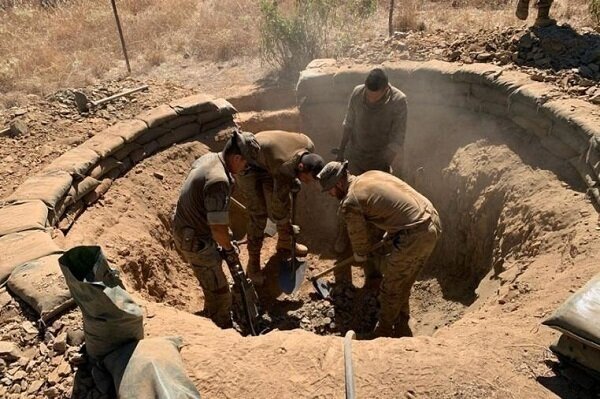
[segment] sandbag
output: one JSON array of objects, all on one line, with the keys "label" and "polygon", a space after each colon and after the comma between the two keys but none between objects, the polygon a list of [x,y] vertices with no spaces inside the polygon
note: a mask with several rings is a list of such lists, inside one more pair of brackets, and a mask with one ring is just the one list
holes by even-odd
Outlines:
[{"label": "sandbag", "polygon": [[196,123],[186,125],[182,126],[175,129],[169,134],[161,137],[157,140],[160,147],[163,148],[170,146],[173,144],[178,143],[200,132],[200,125]]},{"label": "sandbag", "polygon": [[133,142],[131,143],[125,144],[122,148],[113,154],[113,157],[119,161],[121,161],[129,156],[129,154],[133,151],[138,149],[142,147],[142,145],[137,143],[138,142]]},{"label": "sandbag", "polygon": [[100,246],[80,246],[73,248],[62,255],[59,259],[60,267],[73,298],[82,311],[85,342],[87,354],[94,360],[98,360],[109,353],[128,343],[137,341],[144,338],[142,309],[137,305],[126,291],[119,276],[118,272],[109,266]]},{"label": "sandbag", "polygon": [[0,237],[0,283],[4,282],[16,267],[27,262],[52,254],[60,253],[63,251],[55,244],[50,235],[42,231],[30,231],[26,232],[15,233]]},{"label": "sandbag", "polygon": [[160,337],[156,338],[147,338],[127,345],[111,353],[104,358],[103,365],[112,375],[117,395],[120,399],[148,398],[169,399],[200,398],[200,395],[193,383],[186,374],[183,362],[179,352],[182,346],[182,341],[180,337]]},{"label": "sandbag", "polygon": [[113,154],[123,147],[125,142],[123,138],[115,135],[109,134],[100,133],[92,137],[82,144],[82,147],[88,148],[94,150],[101,158],[105,158]]},{"label": "sandbag", "polygon": [[145,122],[150,129],[154,127],[162,124],[176,118],[178,115],[169,105],[165,104],[162,105],[144,112],[136,116],[136,118]]},{"label": "sandbag", "polygon": [[202,94],[198,94],[183,98],[172,101],[169,105],[175,110],[177,114],[182,115],[187,115],[210,111],[217,108],[215,104],[211,102],[211,97],[207,95]]},{"label": "sandbag", "polygon": [[44,172],[63,171],[67,172],[72,175],[84,175],[97,161],[98,163],[99,155],[91,149],[82,147],[76,147],[64,153],[53,161],[43,169]]},{"label": "sandbag", "polygon": [[578,365],[584,366],[588,371],[593,371],[600,377],[600,350],[587,345],[577,340],[572,338],[565,334],[563,334],[555,344],[550,346],[550,349],[558,356],[560,360],[565,360],[568,362],[574,362]]},{"label": "sandbag", "polygon": [[555,311],[551,317],[541,323],[562,332],[576,339],[600,350],[600,324],[598,320],[600,316],[600,274],[598,274],[570,297]]},{"label": "sandbag", "polygon": [[89,176],[95,179],[99,179],[107,174],[107,173],[121,165],[121,161],[120,161],[114,157],[108,157],[103,159],[90,171]]},{"label": "sandbag", "polygon": [[150,129],[148,129],[146,133],[139,137],[136,141],[137,144],[143,145],[151,142],[156,140],[160,137],[168,133],[171,129],[161,126]]},{"label": "sandbag", "polygon": [[162,127],[166,128],[167,129],[175,129],[181,126],[196,122],[197,118],[197,115],[186,115],[184,116],[179,116],[176,118],[170,121],[165,123]]},{"label": "sandbag", "polygon": [[135,165],[144,159],[158,151],[160,148],[160,144],[156,141],[151,141],[143,146],[142,148],[134,151],[130,154],[130,158]]},{"label": "sandbag", "polygon": [[[89,206],[94,203],[104,195],[110,188],[114,179],[108,178],[103,179],[100,183],[94,190],[83,196],[83,200],[85,204]],[[115,169],[114,171],[119,171]]]},{"label": "sandbag", "polygon": [[78,182],[74,182],[71,188],[68,193],[68,196],[71,197],[71,202],[67,205],[70,205],[75,202],[76,202],[87,194],[94,190],[100,183],[100,181],[92,177],[89,176],[84,179]]},{"label": "sandbag", "polygon": [[134,141],[144,133],[148,128],[145,122],[137,119],[129,119],[131,120],[120,121],[106,129],[104,133],[113,135],[121,137],[126,143],[130,143]]},{"label": "sandbag", "polygon": [[59,229],[64,232],[68,231],[72,226],[76,220],[85,210],[85,204],[83,200],[81,200],[69,206],[64,213],[64,217],[59,221],[58,226]]},{"label": "sandbag", "polygon": [[40,200],[36,201],[18,202],[0,208],[0,237],[9,234],[29,230],[40,230],[46,227],[48,216],[48,207]]},{"label": "sandbag", "polygon": [[33,308],[43,321],[45,322],[74,305],[74,301],[72,299],[64,278],[61,272],[58,260],[61,255],[57,254],[48,256],[22,264],[14,270],[8,280],[7,285],[10,291],[12,292]]},{"label": "sandbag", "polygon": [[42,200],[50,209],[54,208],[57,204],[66,194],[70,188],[72,181],[71,175],[68,172],[60,171],[58,172],[52,172],[45,174],[37,175],[29,178],[22,184],[7,198],[7,202],[12,202],[32,200]]}]

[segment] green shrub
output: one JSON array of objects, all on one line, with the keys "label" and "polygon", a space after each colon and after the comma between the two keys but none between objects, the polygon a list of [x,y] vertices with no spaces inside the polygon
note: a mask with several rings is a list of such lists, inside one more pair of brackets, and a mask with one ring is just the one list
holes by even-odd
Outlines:
[{"label": "green shrub", "polygon": [[600,26],[600,0],[590,0],[589,10],[591,14],[592,20],[596,25],[596,26]]},{"label": "green shrub", "polygon": [[283,9],[276,0],[260,0],[261,20],[261,57],[267,62],[279,68],[282,73],[287,75],[296,73],[302,69],[313,59],[321,57],[332,57],[349,44],[348,37],[356,26],[355,22],[372,14],[376,8],[377,0],[295,0],[290,9]]}]

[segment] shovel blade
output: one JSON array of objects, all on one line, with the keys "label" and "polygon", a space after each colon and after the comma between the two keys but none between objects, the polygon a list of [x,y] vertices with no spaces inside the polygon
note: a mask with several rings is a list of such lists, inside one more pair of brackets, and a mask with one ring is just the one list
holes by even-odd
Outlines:
[{"label": "shovel blade", "polygon": [[282,261],[279,272],[279,284],[282,291],[287,294],[291,294],[297,291],[303,282],[307,264],[305,260],[300,260],[296,258],[290,258],[290,259]]},{"label": "shovel blade", "polygon": [[267,221],[266,226],[264,232],[266,236],[271,237],[275,236],[275,235],[277,232],[277,227],[275,223],[269,218],[267,218]]},{"label": "shovel blade", "polygon": [[321,278],[312,281],[314,287],[319,296],[323,299],[329,299],[331,294],[331,288],[329,282]]}]

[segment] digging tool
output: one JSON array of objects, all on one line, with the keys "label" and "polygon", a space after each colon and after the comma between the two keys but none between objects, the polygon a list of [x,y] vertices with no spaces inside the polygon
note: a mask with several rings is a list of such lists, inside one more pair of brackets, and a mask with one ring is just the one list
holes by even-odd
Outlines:
[{"label": "digging tool", "polygon": [[261,319],[261,312],[259,306],[259,300],[258,295],[251,281],[247,278],[239,261],[230,258],[222,252],[222,255],[228,267],[234,282],[234,290],[238,290],[240,297],[244,315],[251,335],[256,337],[260,332],[258,325]]},{"label": "digging tool", "polygon": [[297,233],[295,222],[296,198],[297,192],[293,192],[291,198],[291,205],[292,211],[291,222],[293,230],[291,236],[292,240],[291,245],[291,258],[285,260],[280,264],[279,277],[279,285],[283,292],[287,294],[292,294],[299,288],[303,281],[305,272],[307,266],[307,262],[296,258],[296,237]]},{"label": "digging tool", "polygon": [[[266,236],[273,237],[277,232],[277,228],[275,224],[271,219],[267,218],[267,223],[264,232]],[[247,210],[246,206],[234,198],[232,196],[231,200],[233,204],[237,206],[244,211],[248,211]]]},{"label": "digging tool", "polygon": [[74,92],[76,105],[80,113],[81,112],[87,112],[94,108],[124,96],[148,89],[148,85],[144,85],[127,90],[117,94],[95,101],[88,99],[84,93],[77,91]]},{"label": "digging tool", "polygon": [[[331,267],[309,278],[318,294],[324,299],[330,298],[331,288],[329,282],[321,278],[322,277],[338,269],[350,266],[355,263],[354,256],[351,256],[339,262],[338,262]],[[370,253],[377,250],[382,247],[387,243],[388,239],[385,239],[380,241],[371,248],[369,252]]]}]

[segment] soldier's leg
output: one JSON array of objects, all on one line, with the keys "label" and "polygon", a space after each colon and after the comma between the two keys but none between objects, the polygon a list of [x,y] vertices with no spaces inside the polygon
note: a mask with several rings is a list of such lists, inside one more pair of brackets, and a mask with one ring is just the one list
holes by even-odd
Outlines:
[{"label": "soldier's leg", "polygon": [[394,242],[394,247],[388,259],[379,296],[380,310],[378,322],[375,332],[375,336],[392,336],[394,328],[398,331],[397,336],[408,336],[413,335],[408,327],[409,313],[409,300],[411,289],[420,271],[429,257],[435,246],[438,233],[434,226],[427,231],[410,233],[406,235],[400,235]]},{"label": "soldier's leg", "polygon": [[[285,255],[291,251],[292,243],[292,226],[290,220],[291,205],[290,192],[284,187],[280,192],[274,189],[272,178],[264,187],[267,198],[271,198],[270,203],[270,209],[271,215],[277,226],[278,239],[276,249]],[[305,256],[308,251],[307,247],[296,242],[295,251],[297,256]]]},{"label": "soldier's leg", "polygon": [[526,20],[528,16],[530,0],[518,0],[515,14],[517,18],[521,19],[522,20]]},{"label": "soldier's leg", "polygon": [[264,282],[264,276],[261,272],[261,261],[260,256],[264,238],[264,231],[268,216],[266,200],[263,188],[266,173],[257,171],[249,171],[238,177],[237,182],[246,199],[246,204],[249,220],[247,228],[247,238],[248,262],[246,270],[248,276],[255,284],[260,285]]},{"label": "soldier's leg", "polygon": [[556,24],[556,20],[550,18],[549,13],[553,0],[537,0],[536,4],[537,12],[537,16],[536,20],[534,24],[537,27],[547,27]]},{"label": "soldier's leg", "polygon": [[216,325],[222,328],[228,328],[232,326],[230,314],[232,299],[229,285],[222,268],[222,259],[217,249],[215,242],[210,238],[201,239],[197,237],[184,239],[185,234],[174,234],[174,240],[177,247],[182,254],[191,265],[194,273],[202,288],[205,297],[204,312]]}]

